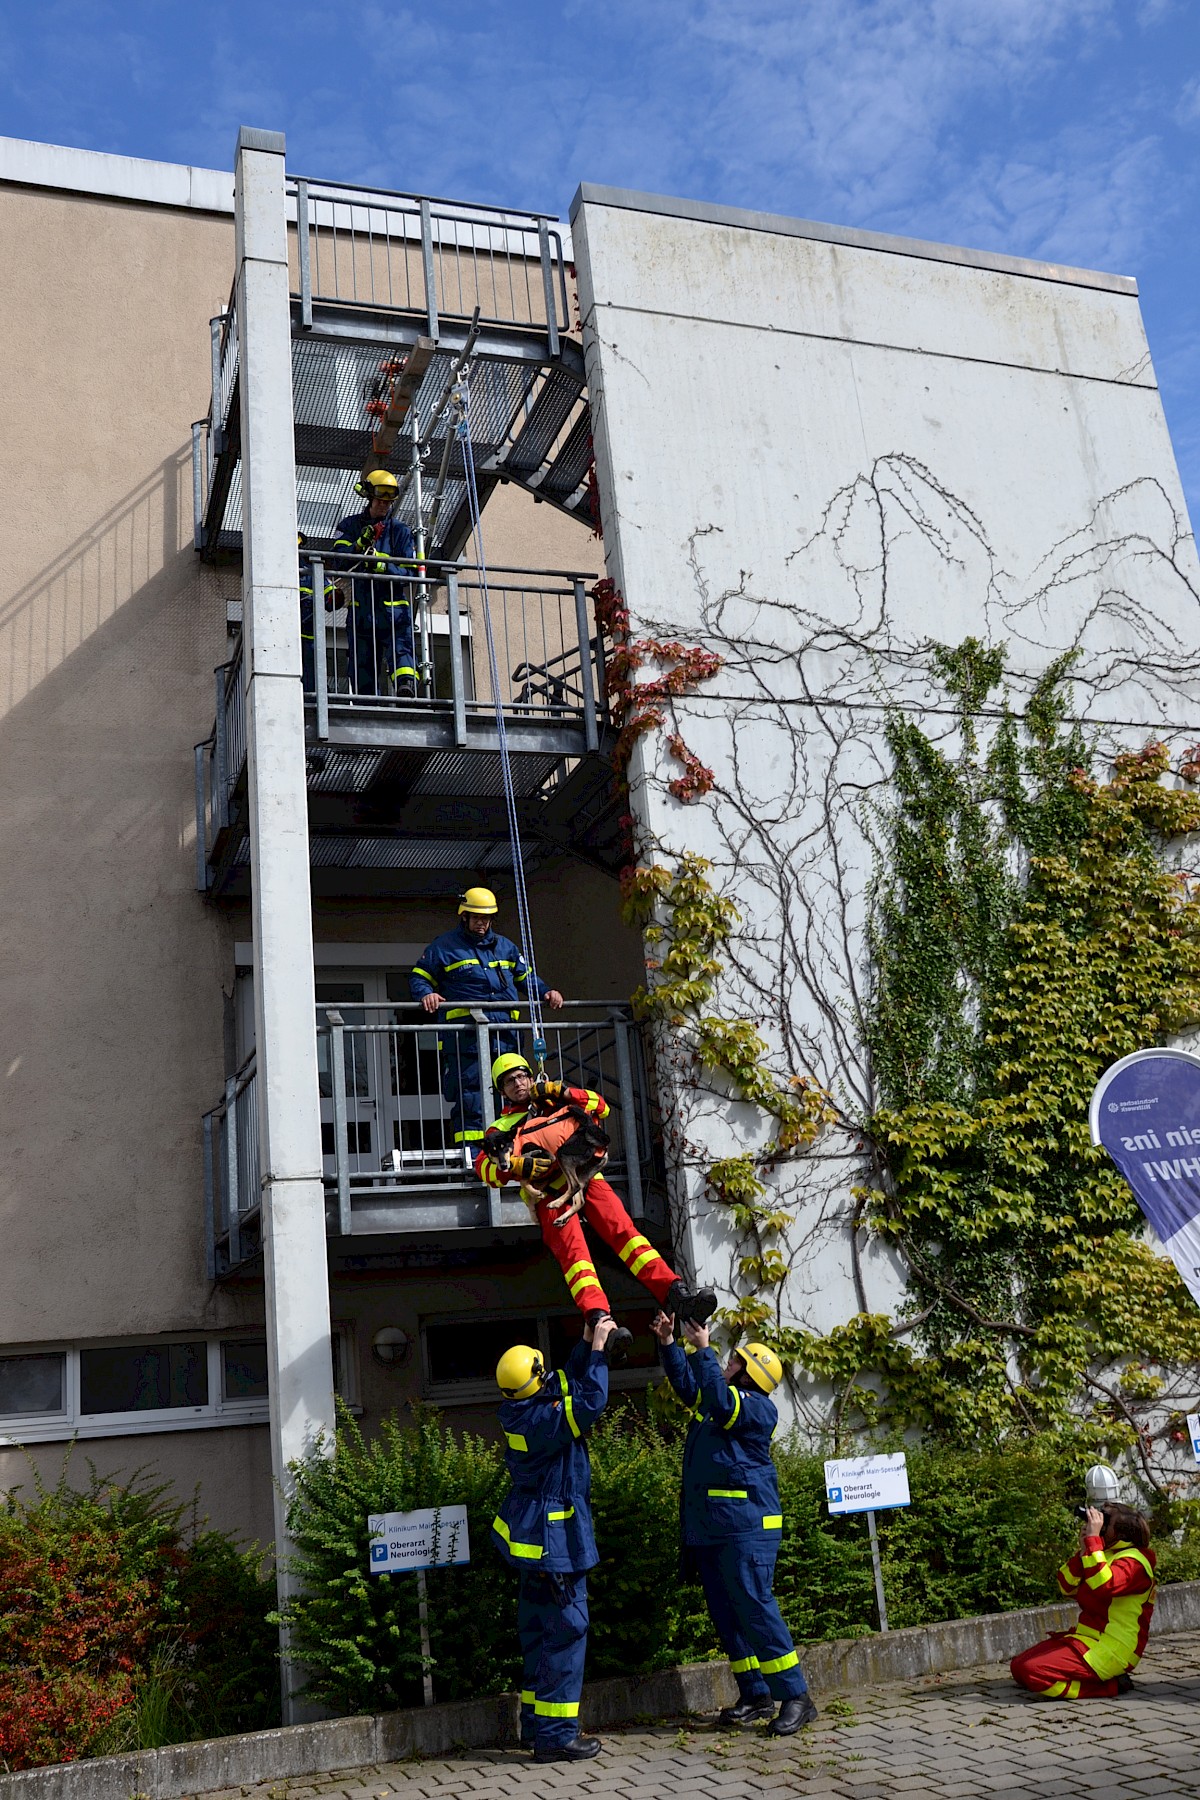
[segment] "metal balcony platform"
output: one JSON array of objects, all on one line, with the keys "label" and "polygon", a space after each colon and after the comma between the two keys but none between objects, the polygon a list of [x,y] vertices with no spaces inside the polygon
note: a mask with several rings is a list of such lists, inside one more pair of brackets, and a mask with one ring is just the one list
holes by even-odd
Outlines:
[{"label": "metal balcony platform", "polygon": [[[403,484],[399,515],[416,528],[414,445],[430,488],[438,490],[426,546],[433,557],[452,561],[467,542],[469,525],[461,447],[453,434],[445,397],[464,366],[469,385],[473,460],[481,503],[502,480],[515,482],[539,498],[591,524],[591,433],[581,347],[570,335],[567,269],[558,223],[543,217],[295,180],[290,188],[297,223],[291,237],[293,369],[298,526],[316,548],[331,548],[335,523],[358,508],[353,486],[372,453],[382,402],[399,362],[417,350],[423,372],[403,399],[403,428],[375,458]],[[209,559],[241,551],[239,345],[233,300],[212,325],[212,396],[208,416],[192,432],[196,548]]]},{"label": "metal balcony platform", "polygon": [[[476,1178],[462,1149],[453,1145],[440,1083],[443,1060],[469,1042],[482,1068],[490,1064],[489,1027],[482,1013],[459,1023],[435,1022],[412,1002],[318,1008],[317,1023],[328,1236],[343,1247],[366,1240],[439,1246],[443,1249],[536,1239],[537,1229],[517,1189],[487,1188]],[[545,1020],[549,1067],[568,1083],[601,1091],[609,1101],[610,1161],[605,1173],[625,1198],[634,1218],[662,1219],[656,1176],[648,1077],[641,1033],[628,1006],[577,1001]],[[256,1070],[253,1052],[226,1084],[222,1098],[204,1117],[205,1215],[210,1277],[221,1279],[253,1266],[262,1251]],[[490,1090],[483,1103],[490,1119]]]},{"label": "metal balcony platform", "polygon": [[[368,579],[314,557],[314,591],[330,593],[330,607],[317,610],[306,700],[306,777],[314,893],[438,897],[457,892],[463,875],[512,869],[493,677],[496,673],[526,866],[532,871],[552,856],[573,855],[615,876],[622,864],[621,809],[610,760],[614,734],[607,716],[603,650],[584,576],[492,570],[487,586],[496,659],[486,651],[485,588],[481,571],[466,566],[426,564],[420,576],[370,576],[371,591],[402,594],[416,622],[414,649],[421,672],[416,693],[354,692],[354,680],[389,688],[360,657],[354,583]],[[234,654],[215,673],[214,731],[195,752],[197,888],[213,899],[243,896],[249,889],[245,676],[239,609],[233,618]]]}]

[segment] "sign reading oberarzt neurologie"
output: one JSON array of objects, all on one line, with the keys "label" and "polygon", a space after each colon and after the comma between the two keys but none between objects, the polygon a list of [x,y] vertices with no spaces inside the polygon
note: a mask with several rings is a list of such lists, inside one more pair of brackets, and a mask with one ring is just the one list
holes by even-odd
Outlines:
[{"label": "sign reading oberarzt neurologie", "polygon": [[824,1465],[828,1506],[831,1514],[871,1512],[910,1505],[910,1495],[904,1453],[825,1461]]},{"label": "sign reading oberarzt neurologie", "polygon": [[470,1559],[466,1506],[458,1505],[368,1516],[369,1569],[373,1574],[424,1570],[432,1567],[468,1563]]},{"label": "sign reading oberarzt neurologie", "polygon": [[1200,1057],[1186,1051],[1161,1049],[1135,1052],[1111,1066],[1093,1092],[1089,1114],[1092,1142],[1104,1147],[1130,1186],[1141,1209],[1171,1257],[1193,1297],[1200,1302]]}]

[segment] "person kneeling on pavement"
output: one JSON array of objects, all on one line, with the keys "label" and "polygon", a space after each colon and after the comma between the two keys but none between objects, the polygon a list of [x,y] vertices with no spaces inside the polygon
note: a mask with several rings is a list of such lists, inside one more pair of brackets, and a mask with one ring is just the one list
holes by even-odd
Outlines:
[{"label": "person kneeling on pavement", "polygon": [[1132,1507],[1109,1501],[1101,1507],[1087,1507],[1078,1550],[1058,1572],[1058,1583],[1064,1595],[1077,1598],[1080,1609],[1078,1624],[1019,1653],[1010,1663],[1011,1674],[1018,1685],[1049,1698],[1115,1697],[1132,1689],[1132,1674],[1143,1653],[1156,1598],[1155,1564],[1146,1517]]},{"label": "person kneeling on pavement", "polygon": [[608,1399],[608,1345],[617,1325],[607,1317],[587,1327],[562,1371],[547,1371],[537,1349],[516,1345],[499,1360],[496,1379],[505,1398],[498,1414],[507,1444],[506,1462],[513,1485],[491,1527],[496,1548],[518,1571],[518,1630],[522,1647],[521,1740],[540,1762],[585,1760],[600,1753],[600,1740],[579,1735],[579,1714],[589,1620],[586,1575],[599,1561],[590,1511],[590,1461],[585,1435],[598,1420]]},{"label": "person kneeling on pavement", "polygon": [[740,1701],[719,1714],[721,1726],[740,1726],[771,1718],[770,1735],[789,1736],[818,1717],[791,1637],[771,1589],[783,1524],[778,1479],[770,1448],[779,1415],[770,1396],[783,1376],[779,1358],[765,1345],[750,1342],[731,1355],[722,1374],[705,1326],[684,1320],[683,1330],[693,1354],[688,1354],[674,1341],[675,1318],[660,1311],[652,1323],[665,1373],[679,1399],[694,1414],[684,1446],[681,1513],[684,1579],[700,1579],[711,1617],[737,1682]]}]

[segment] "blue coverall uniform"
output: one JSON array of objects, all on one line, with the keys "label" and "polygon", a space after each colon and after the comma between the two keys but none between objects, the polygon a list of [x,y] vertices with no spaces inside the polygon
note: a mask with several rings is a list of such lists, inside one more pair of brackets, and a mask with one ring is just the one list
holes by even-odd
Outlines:
[{"label": "blue coverall uniform", "polygon": [[539,1391],[528,1399],[504,1401],[499,1414],[507,1443],[505,1459],[513,1485],[493,1523],[493,1543],[519,1574],[518,1623],[523,1659],[521,1706],[522,1741],[543,1749],[569,1743],[577,1736],[588,1624],[586,1573],[599,1562],[590,1509],[590,1464],[585,1435],[601,1415],[608,1397],[608,1364],[582,1337],[571,1353],[565,1371],[552,1371]]},{"label": "blue coverall uniform", "polygon": [[[416,683],[411,583],[371,579],[357,573],[352,584],[353,606],[351,617],[356,694],[382,696],[390,692],[389,681]],[[360,559],[363,568],[394,576],[410,573],[415,560],[415,541],[409,525],[389,514],[382,522],[371,521],[369,509],[341,520],[335,531],[335,551]]]},{"label": "blue coverall uniform", "polygon": [[684,1447],[681,1510],[685,1573],[700,1578],[711,1616],[744,1700],[788,1699],[808,1690],[793,1642],[771,1590],[783,1523],[777,1473],[769,1449],[779,1419],[774,1403],[760,1390],[728,1386],[711,1348],[688,1354],[677,1344],[659,1345],[663,1366],[674,1391],[694,1414]]},{"label": "blue coverall uniform", "polygon": [[[468,1019],[473,1008],[483,1010],[488,1020],[510,1024],[518,1017],[517,1004],[528,997],[532,981],[538,1000],[544,1000],[550,989],[534,975],[516,944],[493,930],[478,938],[461,925],[430,943],[410,976],[410,992],[416,1001],[435,991],[452,1003],[439,1014],[446,1023]],[[483,1139],[482,1082],[477,1035],[473,1029],[451,1033],[441,1040],[443,1093],[451,1107],[453,1139],[456,1144],[475,1143]],[[492,1057],[520,1050],[519,1032],[511,1030],[490,1033]]]}]

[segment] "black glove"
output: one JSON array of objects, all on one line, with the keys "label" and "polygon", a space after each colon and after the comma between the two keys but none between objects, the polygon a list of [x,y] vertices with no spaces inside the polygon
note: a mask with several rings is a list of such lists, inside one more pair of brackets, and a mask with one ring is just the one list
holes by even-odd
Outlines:
[{"label": "black glove", "polygon": [[514,1158],[510,1164],[511,1171],[521,1180],[539,1180],[549,1173],[553,1167],[553,1159],[544,1155],[528,1154]]}]

